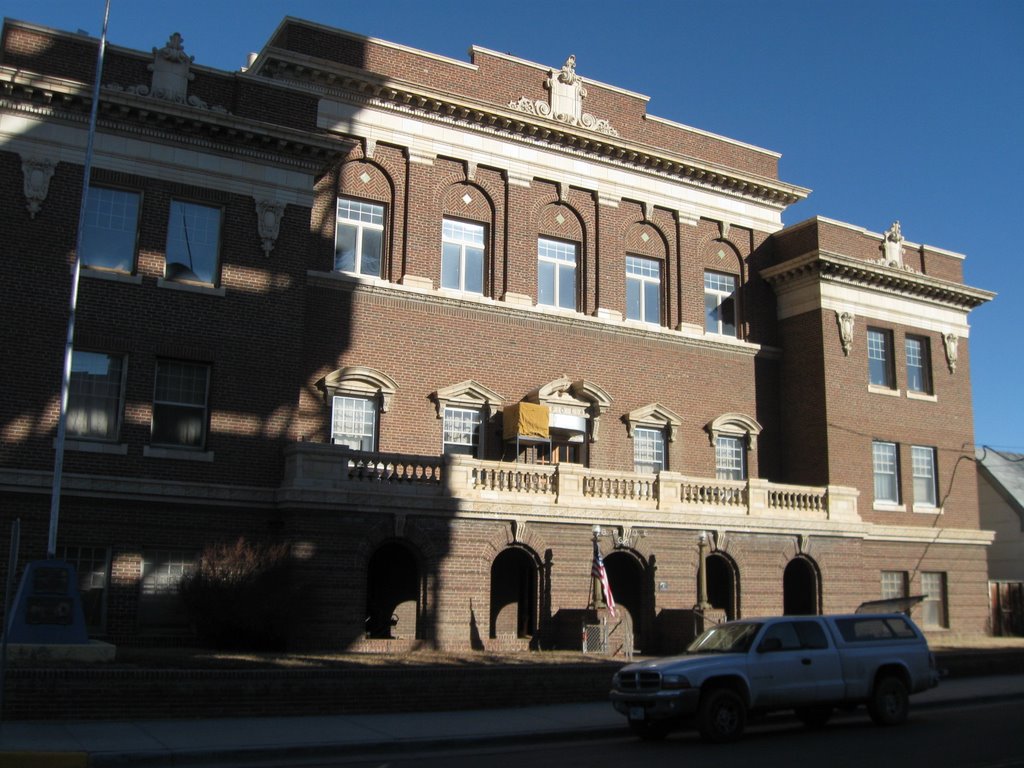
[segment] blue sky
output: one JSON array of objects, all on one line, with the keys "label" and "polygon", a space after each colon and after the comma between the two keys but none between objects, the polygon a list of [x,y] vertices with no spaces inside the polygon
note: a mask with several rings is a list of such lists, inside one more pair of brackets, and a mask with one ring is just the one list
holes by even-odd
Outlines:
[{"label": "blue sky", "polygon": [[[236,70],[250,51],[258,51],[285,13],[463,60],[472,44],[558,67],[570,53],[576,54],[579,75],[650,96],[649,113],[782,153],[781,179],[814,190],[808,199],[785,212],[786,225],[818,214],[881,233],[897,218],[907,239],[964,254],[967,283],[999,293],[997,299],[972,313],[970,349],[975,408],[975,442],[1024,454],[1024,409],[1019,402],[1024,376],[1024,342],[1019,311],[1024,299],[1024,254],[1019,230],[1024,219],[1024,4],[1015,0],[657,0],[634,4],[596,0],[584,3],[517,1],[502,3],[394,0],[374,5],[322,0],[223,2],[216,0],[111,0],[110,43],[145,50],[161,45],[177,30],[198,64]],[[99,36],[105,0],[4,0],[0,10],[5,16]]]}]

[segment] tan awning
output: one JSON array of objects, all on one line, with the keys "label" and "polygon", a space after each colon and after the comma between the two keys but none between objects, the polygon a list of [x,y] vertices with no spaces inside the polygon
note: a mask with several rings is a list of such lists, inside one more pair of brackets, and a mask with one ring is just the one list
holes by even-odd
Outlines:
[{"label": "tan awning", "polygon": [[546,439],[549,437],[549,410],[547,406],[524,402],[520,402],[503,409],[503,435],[505,440],[509,440],[519,437],[526,437]]}]

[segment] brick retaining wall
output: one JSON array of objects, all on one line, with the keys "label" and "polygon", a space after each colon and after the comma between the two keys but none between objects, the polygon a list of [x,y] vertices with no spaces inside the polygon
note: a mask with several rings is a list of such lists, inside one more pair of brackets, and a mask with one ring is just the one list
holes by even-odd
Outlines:
[{"label": "brick retaining wall", "polygon": [[[624,662],[610,660],[596,663],[389,666],[340,669],[282,670],[209,670],[9,669],[4,697],[4,719],[127,719],[344,714],[524,706],[604,700],[608,694],[611,676]],[[1024,649],[937,651],[938,664],[951,678],[992,674],[1024,674]]]}]

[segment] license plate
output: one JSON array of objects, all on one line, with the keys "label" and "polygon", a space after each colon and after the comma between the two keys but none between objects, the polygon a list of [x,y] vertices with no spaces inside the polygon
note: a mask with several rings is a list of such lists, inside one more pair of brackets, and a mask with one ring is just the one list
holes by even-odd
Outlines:
[{"label": "license plate", "polygon": [[641,721],[645,719],[645,711],[644,707],[633,706],[629,708],[629,719],[636,721]]}]

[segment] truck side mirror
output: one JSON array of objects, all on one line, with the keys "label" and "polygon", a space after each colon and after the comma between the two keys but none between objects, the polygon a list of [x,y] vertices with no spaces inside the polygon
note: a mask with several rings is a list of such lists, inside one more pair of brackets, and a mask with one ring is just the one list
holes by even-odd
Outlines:
[{"label": "truck side mirror", "polygon": [[757,648],[758,653],[776,652],[782,649],[782,639],[775,637],[764,639]]}]

